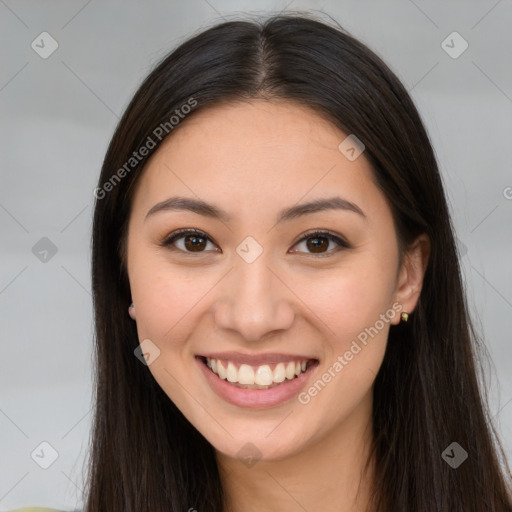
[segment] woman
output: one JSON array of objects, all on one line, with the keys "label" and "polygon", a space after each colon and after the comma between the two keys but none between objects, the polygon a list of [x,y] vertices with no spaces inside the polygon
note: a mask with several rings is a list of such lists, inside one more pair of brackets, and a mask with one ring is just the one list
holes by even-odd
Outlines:
[{"label": "woman", "polygon": [[469,317],[447,204],[433,150],[416,108],[398,79],[373,52],[342,30],[305,16],[276,16],[260,24],[244,21],[223,23],[195,35],[166,57],[143,82],[121,119],[106,154],[96,194],[92,272],[97,340],[96,408],[85,511],[167,511],[229,512],[265,510],[294,511],[503,511],[511,509],[510,474],[479,389],[476,351],[480,346]]}]

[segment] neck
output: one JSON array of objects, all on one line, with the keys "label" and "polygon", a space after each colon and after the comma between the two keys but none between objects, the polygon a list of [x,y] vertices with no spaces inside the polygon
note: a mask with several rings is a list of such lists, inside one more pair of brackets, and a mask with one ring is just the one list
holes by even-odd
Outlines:
[{"label": "neck", "polygon": [[226,500],[224,512],[257,512],[264,510],[271,512],[297,512],[317,510],[344,512],[365,512],[368,504],[370,489],[373,477],[373,460],[366,474],[364,468],[369,452],[372,433],[371,422],[372,396],[371,389],[368,395],[342,424],[337,425],[336,429],[322,434],[321,438],[310,442],[300,451],[280,460],[259,460],[253,467],[248,467],[241,461],[217,452],[219,468]]}]

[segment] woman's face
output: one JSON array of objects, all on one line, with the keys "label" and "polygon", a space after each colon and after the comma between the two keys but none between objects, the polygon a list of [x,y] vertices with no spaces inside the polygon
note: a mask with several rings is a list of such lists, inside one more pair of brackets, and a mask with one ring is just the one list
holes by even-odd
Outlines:
[{"label": "woman's face", "polygon": [[[370,417],[372,386],[384,356],[389,327],[400,322],[400,311],[412,311],[417,299],[400,268],[397,241],[390,208],[374,182],[368,161],[349,140],[338,147],[348,136],[311,110],[289,102],[254,101],[206,108],[183,122],[151,158],[136,188],[129,222],[127,264],[139,338],[148,357],[148,367],[158,384],[189,420],[220,453],[232,457],[256,457],[271,460],[292,456],[331,436],[360,427],[360,420]],[[179,230],[198,230],[199,234],[182,233],[164,245]],[[331,234],[312,234],[318,230],[327,231]],[[316,200],[318,206],[303,207]]]}]

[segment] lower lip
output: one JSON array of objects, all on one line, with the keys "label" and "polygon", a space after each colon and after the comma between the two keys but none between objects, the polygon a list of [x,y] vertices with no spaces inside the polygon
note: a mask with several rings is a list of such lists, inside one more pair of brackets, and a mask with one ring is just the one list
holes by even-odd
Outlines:
[{"label": "lower lip", "polygon": [[318,365],[318,361],[297,377],[291,380],[286,380],[277,386],[264,390],[239,388],[222,379],[216,374],[208,368],[204,362],[200,357],[195,357],[199,365],[206,378],[215,392],[226,401],[236,406],[250,408],[266,408],[279,405],[297,395],[304,386],[311,374]]}]

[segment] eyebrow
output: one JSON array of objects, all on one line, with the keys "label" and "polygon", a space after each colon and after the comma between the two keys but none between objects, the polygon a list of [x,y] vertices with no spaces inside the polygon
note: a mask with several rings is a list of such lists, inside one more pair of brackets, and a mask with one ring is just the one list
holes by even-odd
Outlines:
[{"label": "eyebrow", "polygon": [[[149,217],[159,212],[168,211],[189,211],[197,214],[230,223],[231,217],[228,213],[216,206],[208,203],[202,200],[188,197],[175,196],[158,203],[151,208],[146,215],[145,220]],[[306,203],[295,205],[285,209],[280,212],[277,219],[277,223],[291,220],[305,215],[327,210],[342,210],[354,212],[365,219],[367,218],[363,211],[355,204],[347,200],[340,197],[330,197],[332,198],[319,199]]]}]

